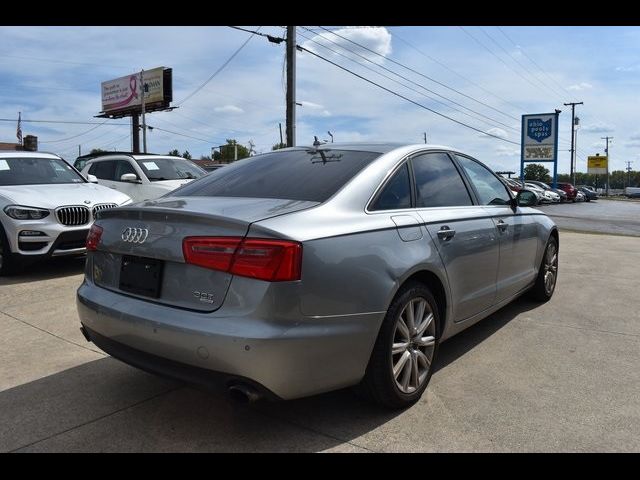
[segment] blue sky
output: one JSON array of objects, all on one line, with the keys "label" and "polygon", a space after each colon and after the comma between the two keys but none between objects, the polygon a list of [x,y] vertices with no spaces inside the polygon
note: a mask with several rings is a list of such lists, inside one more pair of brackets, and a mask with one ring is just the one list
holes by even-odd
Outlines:
[{"label": "blue sky", "polygon": [[[581,121],[578,133],[578,171],[586,171],[586,155],[604,152],[603,136],[614,136],[610,149],[611,169],[623,169],[629,159],[640,170],[640,127],[636,121],[640,97],[640,27],[330,27],[338,36],[315,27],[298,28],[298,43],[427,107],[502,138],[520,143],[520,114],[561,111],[559,172],[569,172],[570,108],[561,104],[571,101],[585,102],[575,110]],[[93,122],[100,109],[100,82],[162,65],[174,69],[174,104],[185,98],[221,66],[251,34],[226,27],[52,27],[0,27],[0,118],[16,118],[19,110],[23,119]],[[327,140],[329,130],[337,141],[388,140],[422,144],[425,130],[429,143],[454,146],[473,155],[495,169],[519,170],[519,146],[467,129],[367,83],[305,52],[297,55],[298,144],[311,144],[314,135]],[[246,145],[251,139],[257,152],[267,151],[279,141],[278,122],[285,122],[283,62],[285,44],[275,45],[256,35],[220,74],[173,112],[148,114],[147,124],[176,133],[155,130],[148,133],[149,152],[165,153],[174,147],[198,157],[231,137]],[[23,123],[23,134],[38,135],[41,150],[53,151],[73,161],[81,144],[83,154],[94,148],[127,150],[131,148],[128,118],[95,125]],[[1,121],[0,141],[15,141],[16,123]],[[263,26],[260,31],[282,37],[283,28]],[[378,54],[361,49],[346,38],[365,46]],[[392,61],[408,66],[419,74],[403,69]]]}]

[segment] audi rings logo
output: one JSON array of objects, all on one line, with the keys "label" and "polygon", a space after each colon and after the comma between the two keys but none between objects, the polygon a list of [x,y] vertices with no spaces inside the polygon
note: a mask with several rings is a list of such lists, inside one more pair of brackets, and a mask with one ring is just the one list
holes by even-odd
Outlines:
[{"label": "audi rings logo", "polygon": [[148,229],[144,228],[137,228],[129,227],[124,230],[121,235],[122,241],[131,243],[140,244],[145,242],[147,238],[149,233]]}]

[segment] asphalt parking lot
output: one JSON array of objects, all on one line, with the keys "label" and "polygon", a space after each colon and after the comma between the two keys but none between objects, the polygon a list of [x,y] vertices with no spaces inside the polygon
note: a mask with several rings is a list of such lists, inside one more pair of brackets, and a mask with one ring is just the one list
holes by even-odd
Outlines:
[{"label": "asphalt parking lot", "polygon": [[[559,282],[553,300],[541,306],[522,298],[442,345],[432,381],[421,401],[406,411],[387,412],[362,402],[346,390],[290,402],[239,405],[227,398],[152,376],[106,356],[81,336],[75,306],[75,290],[81,281],[82,260],[55,260],[20,276],[0,279],[0,451],[39,452],[151,452],[302,451],[307,452],[428,451],[640,451],[640,316],[637,298],[640,257],[640,239],[627,236],[605,236],[562,231],[561,236]],[[565,206],[591,208],[588,204]]]},{"label": "asphalt parking lot", "polygon": [[553,218],[560,228],[567,230],[609,234],[640,236],[640,201],[627,201],[603,199],[589,202],[544,205],[537,207]]}]

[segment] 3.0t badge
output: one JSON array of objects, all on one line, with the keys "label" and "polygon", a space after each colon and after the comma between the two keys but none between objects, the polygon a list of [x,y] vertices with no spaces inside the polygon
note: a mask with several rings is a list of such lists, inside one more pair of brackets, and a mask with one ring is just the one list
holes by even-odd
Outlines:
[{"label": "3.0t badge", "polygon": [[147,228],[142,228],[128,227],[123,231],[121,235],[121,239],[126,242],[138,244],[141,244],[145,242],[148,236],[149,232]]}]

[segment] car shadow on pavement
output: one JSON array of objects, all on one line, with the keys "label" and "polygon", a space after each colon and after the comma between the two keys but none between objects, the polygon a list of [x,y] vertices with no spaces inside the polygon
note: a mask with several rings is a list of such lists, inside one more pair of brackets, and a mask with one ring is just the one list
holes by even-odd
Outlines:
[{"label": "car shadow on pavement", "polygon": [[82,257],[60,257],[43,260],[29,265],[12,275],[0,277],[0,286],[7,285],[13,285],[30,282],[47,280],[80,274],[84,271],[85,257]]},{"label": "car shadow on pavement", "polygon": [[[349,442],[377,429],[406,411],[381,409],[360,399],[347,389],[287,402],[261,402],[247,405],[235,403],[230,397],[189,387],[177,382],[145,373],[107,356],[1,392],[0,393],[0,451],[41,451],[196,452],[269,452],[292,451],[314,452],[333,449],[357,451],[364,448]],[[520,313],[533,309],[538,305],[521,298],[441,345],[435,371],[441,370],[474,348],[507,324]],[[433,408],[427,392],[414,408],[421,412]]]}]

